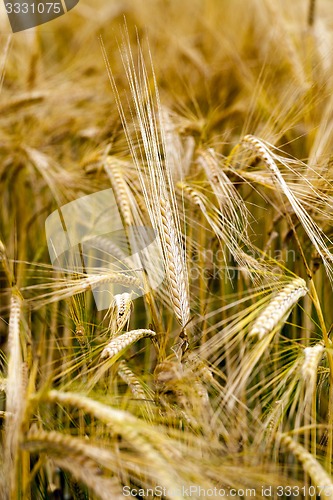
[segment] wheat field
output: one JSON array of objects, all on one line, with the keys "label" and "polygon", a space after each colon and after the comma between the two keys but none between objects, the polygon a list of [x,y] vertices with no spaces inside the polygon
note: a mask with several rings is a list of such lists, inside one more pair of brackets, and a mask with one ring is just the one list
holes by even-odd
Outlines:
[{"label": "wheat field", "polygon": [[330,0],[124,0],[82,0],[71,12],[45,25],[11,35],[1,17],[0,190],[0,417],[1,433],[0,500],[163,498],[333,498],[333,294],[333,154],[333,9]]}]

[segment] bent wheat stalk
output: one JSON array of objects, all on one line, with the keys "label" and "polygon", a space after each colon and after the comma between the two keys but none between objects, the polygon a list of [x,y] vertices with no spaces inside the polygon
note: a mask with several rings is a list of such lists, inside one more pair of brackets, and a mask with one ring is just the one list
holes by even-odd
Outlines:
[{"label": "bent wheat stalk", "polygon": [[127,384],[135,398],[143,400],[147,398],[140,382],[136,376],[132,371],[126,364],[124,361],[120,361],[118,369],[118,374],[125,383]]},{"label": "bent wheat stalk", "polygon": [[112,498],[116,500],[121,500],[123,497],[119,483],[117,478],[111,478],[103,477],[100,470],[95,467],[87,460],[80,460],[76,456],[74,461],[71,457],[65,458],[54,458],[54,464],[61,469],[65,469],[77,480],[83,483],[91,490],[102,500],[108,500]]},{"label": "bent wheat stalk", "polygon": [[281,189],[287,198],[294,212],[317,251],[322,259],[331,282],[333,282],[333,267],[332,265],[333,257],[327,245],[332,245],[330,239],[324,234],[322,230],[312,218],[294,194],[288,185],[278,167],[277,161],[288,167],[287,162],[281,157],[272,152],[269,148],[263,141],[256,137],[251,135],[246,135],[240,144],[244,146],[248,145],[256,151],[259,157],[269,169],[273,175],[274,180]]},{"label": "bent wheat stalk", "polygon": [[301,463],[305,472],[310,476],[313,482],[316,486],[320,487],[323,492],[325,491],[325,498],[333,500],[333,483],[331,478],[329,475],[315,458],[300,444],[294,441],[290,436],[286,435],[281,435],[280,440]]},{"label": "bent wheat stalk", "polygon": [[249,332],[250,336],[257,336],[261,338],[270,332],[281,322],[285,321],[292,308],[302,296],[306,295],[308,290],[305,281],[301,278],[297,278],[287,285],[280,291],[276,295],[256,320]]},{"label": "bent wheat stalk", "polygon": [[66,280],[61,280],[57,283],[54,283],[50,286],[49,284],[41,285],[34,285],[22,288],[22,291],[40,289],[43,287],[46,288],[53,286],[53,290],[44,294],[39,295],[37,300],[34,298],[27,299],[27,302],[32,302],[34,307],[37,308],[42,304],[46,304],[60,301],[102,285],[109,284],[121,284],[128,287],[130,290],[133,287],[142,287],[142,283],[139,277],[119,272],[109,272],[109,273],[97,275],[97,274],[78,279]]},{"label": "bent wheat stalk", "polygon": [[128,412],[116,409],[101,403],[81,394],[70,392],[65,392],[52,390],[47,393],[31,398],[36,402],[40,399],[46,400],[63,405],[69,405],[77,410],[80,409],[94,416],[102,422],[112,426],[112,430],[120,436],[149,466],[146,473],[158,484],[163,484],[166,488],[175,492],[172,500],[182,500],[183,496],[179,494],[181,485],[172,468],[166,458],[167,454],[174,450],[174,446],[165,446],[166,440],[161,432],[161,428],[153,428],[142,420],[135,417]]},{"label": "bent wheat stalk", "polygon": [[143,338],[149,337],[150,338],[156,336],[156,333],[151,330],[143,329],[138,329],[127,332],[113,339],[103,350],[101,354],[101,358],[114,358],[118,355],[125,349],[137,341]]},{"label": "bent wheat stalk", "polygon": [[110,451],[90,444],[89,440],[76,437],[53,431],[49,432],[35,429],[30,431],[22,444],[22,447],[31,451],[45,454],[55,461],[60,466],[69,471],[77,480],[81,481],[90,489],[101,498],[106,498],[119,499],[123,498],[119,481],[116,477],[103,477],[101,466],[109,470],[114,473],[117,469],[117,463],[114,454]]}]

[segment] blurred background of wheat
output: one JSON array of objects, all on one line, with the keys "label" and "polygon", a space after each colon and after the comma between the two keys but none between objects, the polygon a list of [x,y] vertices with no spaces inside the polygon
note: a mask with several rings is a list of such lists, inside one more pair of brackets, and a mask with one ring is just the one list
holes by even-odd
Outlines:
[{"label": "blurred background of wheat", "polygon": [[[310,486],[326,486],[326,498],[333,498],[332,463],[333,437],[333,354],[330,336],[333,323],[332,293],[333,123],[333,11],[330,1],[160,0],[94,1],[82,0],[71,13],[47,25],[10,37],[4,19],[1,38],[0,165],[1,211],[0,215],[1,297],[0,348],[1,498],[43,499],[50,498],[123,498],[123,487],[142,488],[166,487],[166,498],[183,498],[170,491],[193,484],[206,488],[255,488],[260,499],[262,485],[301,487],[300,499],[314,497]],[[109,311],[97,311],[90,288],[101,277],[60,273],[50,265],[45,232],[45,218],[67,202],[113,187],[125,228],[144,223],[156,227],[166,270],[164,285],[135,300],[127,293],[111,298]],[[129,75],[139,75],[138,83],[130,90]],[[112,68],[111,86],[104,58]]]}]

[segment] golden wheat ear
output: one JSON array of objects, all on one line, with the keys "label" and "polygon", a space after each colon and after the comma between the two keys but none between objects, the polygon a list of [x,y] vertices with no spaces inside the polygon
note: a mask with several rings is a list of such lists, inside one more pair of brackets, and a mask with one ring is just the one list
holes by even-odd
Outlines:
[{"label": "golden wheat ear", "polygon": [[6,411],[5,434],[4,452],[5,478],[5,496],[10,497],[15,490],[15,484],[17,480],[17,472],[16,461],[18,454],[21,421],[23,412],[25,398],[24,393],[24,368],[21,349],[21,342],[20,327],[23,301],[21,296],[18,291],[13,290],[10,302],[10,310],[8,336],[8,368],[6,384]]},{"label": "golden wheat ear", "polygon": [[162,233],[161,235],[163,251],[166,263],[166,272],[168,279],[170,296],[175,313],[182,326],[185,327],[189,320],[190,316],[190,312],[188,294],[188,286],[186,273],[184,269],[186,265],[184,259],[183,252],[179,245],[179,239],[172,214],[171,207],[166,198],[160,198],[160,211],[161,229]]},{"label": "golden wheat ear", "polygon": [[304,353],[304,359],[301,368],[301,373],[304,381],[308,383],[312,386],[315,384],[315,380],[317,376],[317,372],[318,366],[323,356],[325,349],[323,343],[319,343],[312,346],[304,348],[303,355]]},{"label": "golden wheat ear", "polygon": [[71,392],[65,392],[52,390],[40,396],[43,400],[81,410],[95,417],[100,422],[112,427],[113,433],[121,437],[129,448],[136,456],[143,457],[145,464],[149,465],[145,469],[145,473],[148,478],[156,483],[164,486],[168,489],[177,492],[171,497],[175,500],[183,500],[183,495],[177,493],[181,491],[181,483],[179,477],[175,476],[174,469],[167,458],[169,454],[173,455],[178,449],[172,446],[175,440],[168,441],[164,432],[160,427],[149,425],[141,419],[137,418],[129,413],[106,405],[86,396]]},{"label": "golden wheat ear", "polygon": [[116,294],[113,299],[111,306],[109,325],[110,337],[111,337],[117,334],[123,329],[126,324],[128,325],[133,308],[132,293],[123,293],[121,294]]},{"label": "golden wheat ear", "polygon": [[154,71],[150,57],[150,75],[147,69],[141,47],[138,40],[138,62],[135,66],[128,35],[125,29],[122,46],[122,60],[130,92],[131,114],[134,119],[134,134],[131,128],[133,124],[127,122],[104,46],[102,45],[103,54],[120,115],[134,163],[138,173],[141,187],[151,224],[158,234],[160,248],[167,280],[167,284],[170,300],[177,318],[184,329],[190,319],[189,290],[185,249],[183,245],[183,240],[175,190],[173,183],[172,160],[169,152],[173,149],[167,145],[168,137],[164,128],[165,120],[160,100]]},{"label": "golden wheat ear", "polygon": [[[246,135],[239,144],[243,148],[249,148],[256,153],[272,174],[275,185],[288,200],[292,209],[303,227],[308,237],[321,257],[326,269],[329,279],[333,284],[333,256],[328,248],[333,244],[331,240],[323,231],[313,219],[303,205],[304,205],[296,195],[286,181],[279,168],[278,163],[279,163],[297,175],[297,170],[291,168],[287,161],[287,159],[275,153],[272,145],[252,135]],[[298,177],[309,185],[309,181],[300,175]]]},{"label": "golden wheat ear", "polygon": [[[142,284],[140,279],[134,275],[127,274],[122,272],[111,272],[100,274],[90,274],[74,279],[72,277],[66,277],[55,282],[53,281],[49,284],[43,284],[42,288],[46,289],[50,287],[51,291],[39,294],[37,298],[33,297],[27,299],[27,302],[32,304],[34,308],[38,308],[43,305],[70,298],[76,295],[106,284],[121,284],[127,287],[131,290],[134,287],[141,288]],[[32,285],[27,287],[23,287],[21,291],[29,291],[30,293],[41,288],[41,285]]]},{"label": "golden wheat ear", "polygon": [[121,379],[127,384],[135,398],[143,400],[146,399],[146,395],[143,389],[142,385],[139,380],[130,368],[126,364],[123,360],[119,362],[117,372]]},{"label": "golden wheat ear", "polygon": [[123,175],[123,172],[126,167],[126,163],[116,158],[109,155],[104,163],[104,167],[107,174],[110,180],[117,203],[120,212],[125,226],[130,226],[133,224],[133,220],[131,203],[132,195],[126,182]]},{"label": "golden wheat ear", "polygon": [[317,389],[318,368],[325,353],[326,352],[325,347],[323,342],[320,342],[312,346],[305,347],[303,351],[303,358],[300,364],[300,378],[303,382],[305,391],[304,398],[303,411],[310,410],[311,404],[313,402],[313,398],[316,393]]},{"label": "golden wheat ear", "polygon": [[129,331],[113,339],[103,350],[101,354],[101,358],[107,358],[114,359],[118,358],[121,353],[127,348],[139,340],[147,337],[151,338],[156,336],[156,333],[151,330],[145,329],[139,329],[137,330]]},{"label": "golden wheat ear", "polygon": [[85,328],[81,323],[77,323],[76,327],[75,325],[74,335],[81,347],[85,347],[87,344],[87,340]]},{"label": "golden wheat ear", "polygon": [[318,461],[311,453],[306,450],[306,448],[294,440],[288,435],[284,434],[279,436],[281,443],[299,460],[302,465],[305,472],[309,475],[313,482],[317,487],[320,487],[322,492],[326,491],[328,494],[325,498],[333,499],[333,484],[332,479]]},{"label": "golden wheat ear", "polygon": [[43,430],[35,429],[29,431],[22,444],[23,449],[36,453],[42,454],[49,458],[54,467],[58,467],[70,473],[73,478],[86,486],[90,492],[105,500],[112,498],[119,500],[123,498],[121,486],[119,479],[113,473],[110,478],[110,473],[105,474],[105,470],[116,469],[114,454],[110,451],[90,444],[89,439],[82,439],[54,431],[47,432]]},{"label": "golden wheat ear", "polygon": [[298,301],[302,297],[308,292],[305,281],[301,278],[297,278],[287,285],[275,295],[265,309],[260,314],[252,326],[249,332],[249,337],[256,336],[260,339],[264,336],[269,333],[280,323],[284,322],[294,306]]}]

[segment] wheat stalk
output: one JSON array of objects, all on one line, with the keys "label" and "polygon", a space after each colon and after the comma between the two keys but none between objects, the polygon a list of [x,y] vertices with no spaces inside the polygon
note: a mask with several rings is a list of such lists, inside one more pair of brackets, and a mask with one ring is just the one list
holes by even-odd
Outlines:
[{"label": "wheat stalk", "polygon": [[190,315],[189,303],[188,296],[187,281],[184,274],[184,259],[181,253],[177,239],[177,234],[171,213],[171,207],[166,199],[161,198],[160,204],[162,227],[162,232],[163,250],[167,264],[166,271],[170,286],[170,295],[175,313],[182,326],[186,325],[189,319]]},{"label": "wheat stalk", "polygon": [[22,448],[34,451],[46,450],[52,454],[70,454],[74,456],[84,456],[111,470],[117,469],[117,460],[114,454],[111,450],[99,447],[91,443],[86,437],[84,438],[76,437],[56,431],[46,431],[42,429],[38,429],[34,425],[29,431],[22,443]]},{"label": "wheat stalk", "polygon": [[[193,203],[199,207],[204,216],[211,228],[213,232],[222,244],[222,248],[226,247],[242,269],[248,271],[253,279],[258,279],[264,272],[268,268],[263,263],[254,258],[243,250],[241,245],[245,245],[251,249],[251,244],[246,235],[246,231],[237,227],[239,223],[234,223],[232,215],[216,207],[204,194],[185,182],[177,182],[176,187],[180,189],[183,195]],[[226,268],[229,264],[224,249],[223,252]],[[219,205],[222,203],[221,196],[218,196],[218,190],[216,195],[219,199]]]},{"label": "wheat stalk", "polygon": [[156,333],[151,330],[143,329],[138,329],[127,332],[113,339],[103,350],[101,354],[101,358],[114,358],[119,355],[122,351],[134,343],[143,338],[151,338],[156,336]]},{"label": "wheat stalk", "polygon": [[325,349],[324,345],[321,343],[316,344],[316,345],[304,348],[303,352],[304,354],[304,359],[303,363],[301,367],[301,373],[303,378],[305,382],[312,386],[315,382],[317,374],[318,364],[320,363],[323,353]]},{"label": "wheat stalk", "polygon": [[120,294],[116,294],[114,297],[110,307],[110,322],[109,327],[111,336],[120,332],[127,323],[129,323],[130,318],[133,307],[132,295],[129,293],[124,293]]},{"label": "wheat stalk", "polygon": [[82,324],[77,324],[75,330],[75,336],[81,347],[83,347],[87,346],[87,338],[85,328]]},{"label": "wheat stalk", "polygon": [[153,91],[150,87],[149,77],[141,49],[139,49],[138,70],[135,66],[128,38],[128,32],[124,37],[122,48],[122,60],[132,99],[132,116],[136,118],[135,129],[135,139],[139,141],[139,147],[135,146],[132,132],[126,119],[112,72],[109,65],[103,44],[102,49],[109,76],[126,136],[139,177],[142,191],[147,207],[152,227],[157,229],[160,237],[170,297],[176,317],[184,328],[188,322],[190,315],[187,271],[185,254],[181,239],[179,217],[172,177],[172,159],[166,143],[167,137],[164,128],[163,112],[160,102],[154,71],[152,65]]},{"label": "wheat stalk", "polygon": [[[113,432],[118,433],[145,461],[149,466],[146,473],[155,481],[160,484],[173,491],[177,491],[180,486],[178,477],[175,477],[174,471],[164,457],[170,453],[171,445],[168,447],[163,445],[166,441],[161,434],[161,430],[151,426],[127,412],[110,407],[78,393],[52,390],[31,400],[43,399],[61,404],[67,404],[91,414],[108,425],[112,425]],[[182,500],[183,496],[176,493],[172,500]],[[155,450],[160,447],[162,450]]]},{"label": "wheat stalk", "polygon": [[122,500],[124,498],[117,478],[107,478],[102,476],[100,470],[90,464],[88,460],[80,459],[76,458],[74,461],[72,457],[66,458],[54,458],[53,461],[55,465],[70,472],[73,477],[84,484],[98,496],[102,500],[110,500],[110,498],[118,500]]},{"label": "wheat stalk", "polygon": [[230,180],[220,167],[218,161],[217,156],[214,150],[210,148],[206,151],[202,150],[198,159],[198,163],[202,166],[204,170],[216,197],[221,211],[230,222],[235,231],[241,233],[247,233],[248,221],[248,212],[239,194]]},{"label": "wheat stalk", "polygon": [[301,278],[296,278],[281,290],[273,297],[268,305],[260,314],[252,326],[249,332],[249,336],[257,336],[261,338],[273,330],[281,321],[285,321],[286,317],[298,300],[306,294],[308,290],[305,281]]},{"label": "wheat stalk", "polygon": [[0,391],[6,391],[7,379],[2,377],[0,377]]},{"label": "wheat stalk", "polygon": [[118,261],[122,263],[128,258],[128,253],[124,252],[120,246],[112,242],[111,239],[104,236],[95,236],[85,242],[85,246],[87,246],[101,250],[105,253],[107,253],[112,257]]},{"label": "wheat stalk", "polygon": [[143,400],[147,398],[141,384],[136,376],[132,371],[126,364],[124,361],[120,361],[118,368],[118,374],[121,378],[129,387],[134,397]]},{"label": "wheat stalk", "polygon": [[[246,135],[242,140],[241,145],[245,145],[250,144],[251,147],[254,148],[258,155],[273,174],[275,182],[278,184],[287,198],[291,206],[307,234],[323,261],[328,275],[331,280],[333,280],[333,269],[332,265],[333,257],[326,244],[332,245],[332,243],[315,221],[311,217],[293,193],[284,179],[277,165],[277,161],[280,161],[284,165],[288,166],[286,162],[283,158],[278,156],[270,150],[268,146],[260,139],[252,135]],[[302,179],[308,183],[308,181],[304,178]]]},{"label": "wheat stalk", "polygon": [[[89,290],[105,284],[121,284],[130,288],[134,287],[141,288],[142,284],[141,280],[135,276],[133,276],[119,272],[108,272],[110,273],[95,275],[88,275],[88,277],[78,279],[66,280],[51,284],[55,290],[44,294],[40,294],[37,299],[33,298],[27,299],[27,302],[34,302],[34,307],[38,307],[43,304],[51,303],[66,299]],[[45,288],[49,288],[50,284],[38,285],[22,287],[22,291],[27,291]]]},{"label": "wheat stalk", "polygon": [[0,262],[1,262],[8,282],[10,286],[12,286],[14,281],[14,277],[11,269],[9,263],[7,255],[6,247],[5,246],[1,239],[0,240]]},{"label": "wheat stalk", "polygon": [[333,484],[332,479],[320,464],[313,456],[310,452],[309,452],[300,444],[296,442],[288,435],[282,434],[280,437],[281,442],[286,446],[301,463],[305,472],[310,476],[315,485],[321,488],[321,491],[326,492],[325,497],[331,500],[333,499]]},{"label": "wheat stalk", "polygon": [[104,166],[106,172],[111,182],[113,190],[117,203],[119,209],[126,227],[133,225],[133,219],[130,200],[131,198],[131,194],[128,186],[122,174],[122,170],[126,165],[126,163],[113,156],[107,156]]},{"label": "wheat stalk", "polygon": [[9,355],[6,389],[6,415],[5,434],[4,455],[5,475],[6,480],[5,493],[9,499],[16,489],[17,473],[18,447],[21,420],[24,402],[23,379],[23,366],[21,349],[20,330],[20,323],[22,304],[22,299],[18,292],[14,290],[11,297],[10,304],[10,311],[8,335],[8,357]]}]

